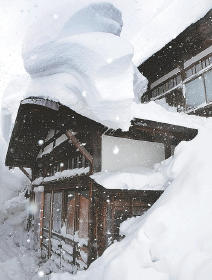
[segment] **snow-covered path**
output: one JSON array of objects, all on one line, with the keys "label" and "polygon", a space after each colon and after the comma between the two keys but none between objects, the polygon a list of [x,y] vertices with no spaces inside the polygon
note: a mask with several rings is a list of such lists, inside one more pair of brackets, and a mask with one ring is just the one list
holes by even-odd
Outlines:
[{"label": "snow-covered path", "polygon": [[0,274],[0,280],[27,280],[36,279],[34,276],[38,270],[35,257],[33,255],[33,251],[30,251],[30,244],[27,243],[28,238],[27,233],[24,229],[25,206],[25,202],[23,196],[19,194],[19,196],[11,199],[1,208],[0,213]]}]

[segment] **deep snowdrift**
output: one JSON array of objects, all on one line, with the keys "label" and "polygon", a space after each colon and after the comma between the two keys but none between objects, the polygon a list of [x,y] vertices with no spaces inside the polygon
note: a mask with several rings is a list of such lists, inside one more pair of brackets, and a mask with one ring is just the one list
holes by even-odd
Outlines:
[{"label": "deep snowdrift", "polygon": [[210,222],[212,212],[211,163],[212,151],[211,147],[212,137],[212,124],[209,120],[207,125],[201,129],[197,137],[190,142],[181,142],[176,149],[174,157],[165,167],[167,176],[172,182],[161,197],[156,203],[144,216],[131,219],[123,223],[120,231],[125,234],[126,238],[121,241],[114,244],[106,250],[102,257],[96,260],[86,272],[80,272],[76,276],[72,276],[67,273],[63,274],[56,274],[52,276],[51,280],[64,280],[68,279],[87,280],[98,280],[102,279],[107,280],[119,279],[128,280],[197,280],[210,280],[212,273],[212,226]]},{"label": "deep snowdrift", "polygon": [[[132,103],[138,100],[138,95],[146,87],[146,80],[138,71],[132,62],[133,52],[132,46],[125,40],[119,37],[122,26],[122,20],[120,11],[111,4],[107,3],[92,4],[74,14],[64,25],[54,40],[45,42],[39,40],[25,44],[23,55],[24,63],[26,71],[30,74],[32,80],[26,96],[44,96],[54,100],[58,100],[71,108],[81,114],[96,120],[110,127],[116,128],[120,127],[127,128],[132,118]],[[41,27],[38,22],[35,28]]]},{"label": "deep snowdrift", "polygon": [[24,192],[17,196],[13,193],[14,197],[5,201],[1,204],[0,215],[0,280],[21,280],[38,279],[37,275],[38,267],[38,259],[35,258],[35,253],[31,247],[32,241],[27,233],[26,228],[26,200],[24,197]]},{"label": "deep snowdrift", "polygon": [[1,191],[0,198],[0,280],[21,280],[19,279],[27,280],[32,279],[35,274],[35,279],[39,279],[37,277],[38,266],[34,251],[30,250],[32,241],[28,235],[26,229],[27,207],[27,202],[24,196],[25,190],[29,182],[25,178],[21,172],[17,169],[10,171],[4,165],[4,161],[7,143],[0,136],[0,172],[1,176],[0,191]]}]

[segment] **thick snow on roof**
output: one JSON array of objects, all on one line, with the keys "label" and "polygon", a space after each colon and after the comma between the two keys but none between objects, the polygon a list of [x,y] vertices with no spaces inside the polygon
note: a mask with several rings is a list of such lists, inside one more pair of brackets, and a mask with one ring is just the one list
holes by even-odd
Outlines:
[{"label": "thick snow on roof", "polygon": [[[53,42],[60,37],[63,28],[66,35],[70,21],[79,24],[79,18],[74,16],[75,13],[79,15],[81,9],[94,2],[102,3],[102,0],[80,0],[76,1],[64,0],[47,1],[39,0],[17,0],[15,4],[5,2],[1,7],[0,12],[2,25],[0,27],[0,32],[4,39],[0,41],[1,46],[0,59],[1,63],[0,72],[2,78],[0,81],[0,88],[2,91],[6,88],[4,95],[2,95],[3,106],[2,113],[2,124],[4,127],[4,137],[8,139],[8,131],[12,128],[20,100],[24,98],[26,87],[29,81],[29,76],[24,72],[23,63],[21,57],[21,48],[24,40],[24,53],[41,43],[41,45],[49,42]],[[169,41],[174,38],[188,26],[205,15],[212,5],[210,0],[179,1],[155,0],[144,1],[130,0],[123,1],[119,0],[110,0],[121,12],[123,24],[120,36],[131,44],[134,49],[133,61],[137,66],[143,61],[165,45]],[[121,22],[120,13],[111,9],[100,9],[96,20],[98,28],[100,28],[98,21],[103,22],[102,26],[106,26],[105,22],[107,22],[107,29],[118,35],[120,31]],[[100,114],[102,110],[106,110],[108,114],[112,114],[112,122],[108,123],[116,127],[121,126],[113,120],[125,116],[125,128],[129,119],[127,109],[130,104],[126,101],[121,104],[114,103],[114,107],[110,109],[103,102],[97,113]],[[89,31],[96,26],[87,13],[86,26]],[[145,83],[139,84],[140,79],[135,76],[133,80],[138,82],[137,86],[138,90],[137,93],[142,94],[142,88]],[[78,102],[80,112],[83,112],[82,107],[86,112],[87,104],[83,98],[82,102]],[[57,95],[60,88],[62,94],[66,87],[57,85]],[[118,107],[125,109],[117,113],[113,113]],[[72,23],[72,34],[76,34],[76,26],[74,28]],[[87,115],[95,115],[95,112],[90,110]],[[59,100],[59,95],[54,97]],[[94,15],[94,9],[90,14]],[[114,22],[114,16],[118,17]],[[29,31],[26,37],[26,30]],[[67,74],[66,79],[70,80]],[[98,31],[103,31],[102,27]],[[43,91],[41,95],[46,95]],[[147,110],[152,109],[147,106]],[[52,86],[55,86],[51,80]],[[170,120],[170,114],[167,119]],[[9,20],[13,17],[13,21]],[[11,98],[14,102],[10,102]],[[12,122],[10,119],[12,115]]]},{"label": "thick snow on roof", "polygon": [[[25,68],[31,77],[31,82],[27,92],[27,96],[43,96],[53,100],[57,100],[79,113],[105,125],[113,129],[121,128],[126,130],[130,127],[130,122],[134,117],[165,122],[192,127],[196,127],[200,121],[199,118],[190,117],[176,113],[171,113],[160,106],[153,104],[143,105],[139,104],[139,97],[145,91],[147,83],[146,79],[140,74],[132,62],[133,54],[133,47],[128,41],[119,37],[122,27],[122,19],[120,11],[112,5],[108,3],[95,3],[87,6],[78,11],[65,21],[54,37],[46,37],[37,31],[41,29],[39,20],[31,30],[26,40],[23,56]],[[47,25],[47,31],[52,27]]]},{"label": "thick snow on roof", "polygon": [[[68,19],[54,40],[44,41],[43,37],[28,41],[25,45],[23,56],[25,68],[31,77],[31,83],[27,92],[27,96],[44,96],[50,99],[57,100],[79,113],[106,125],[113,128],[125,128],[129,125],[132,118],[131,103],[138,99],[138,95],[146,85],[146,80],[138,71],[132,62],[133,53],[133,49],[129,42],[119,37],[122,26],[121,12],[112,5],[108,3],[102,3],[100,4],[92,4],[80,10]],[[34,29],[40,28],[39,20]]]},{"label": "thick snow on roof", "polygon": [[145,168],[142,166],[135,167],[126,169],[128,170],[112,171],[105,171],[97,173],[91,176],[97,183],[108,189],[119,189],[152,190],[164,190],[168,183],[167,178],[161,171],[158,167],[153,168],[155,169]]},{"label": "thick snow on roof", "polygon": [[[139,65],[152,55],[163,47],[169,42],[176,37],[189,26],[197,21],[201,18],[212,8],[212,4],[211,0],[193,0],[189,1],[179,0],[150,0],[148,1],[138,1],[137,4],[135,14],[135,18],[133,18],[129,28],[127,28],[128,38],[134,47],[134,55],[133,62],[137,65]],[[133,31],[134,28],[137,31]]]}]

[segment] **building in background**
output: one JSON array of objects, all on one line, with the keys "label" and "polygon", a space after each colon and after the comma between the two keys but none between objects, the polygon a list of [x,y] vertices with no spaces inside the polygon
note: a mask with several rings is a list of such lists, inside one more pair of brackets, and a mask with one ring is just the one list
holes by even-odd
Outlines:
[{"label": "building in background", "polygon": [[205,16],[195,23],[191,25],[173,40],[139,66],[139,70],[146,76],[149,81],[148,91],[141,97],[141,102],[148,102],[151,100],[155,100],[167,103],[169,106],[176,107],[178,111],[183,111],[187,113],[195,114],[203,116],[212,116],[212,9]]}]

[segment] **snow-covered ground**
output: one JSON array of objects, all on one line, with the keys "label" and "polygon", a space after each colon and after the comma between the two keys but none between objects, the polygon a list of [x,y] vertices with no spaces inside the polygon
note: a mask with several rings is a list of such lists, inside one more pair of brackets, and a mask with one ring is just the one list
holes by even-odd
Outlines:
[{"label": "snow-covered ground", "polygon": [[[8,138],[13,124],[20,99],[26,95],[43,95],[59,100],[80,112],[109,126],[127,128],[132,117],[137,117],[199,128],[199,135],[189,143],[183,142],[177,148],[173,158],[163,162],[161,166],[157,166],[157,172],[144,173],[142,178],[154,185],[156,179],[168,185],[164,193],[154,206],[142,217],[130,219],[122,225],[121,230],[127,237],[108,248],[102,256],[90,266],[89,270],[73,276],[67,273],[58,273],[51,275],[53,280],[77,279],[96,280],[106,279],[141,280],[210,280],[212,273],[212,228],[210,221],[212,211],[211,196],[212,198],[210,160],[211,162],[212,121],[170,111],[153,102],[146,105],[138,105],[138,96],[145,89],[147,82],[136,70],[134,66],[139,64],[186,28],[190,24],[203,16],[212,6],[211,1],[154,0],[146,1],[112,1],[123,13],[123,28],[120,11],[110,4],[94,1],[46,0],[17,0],[17,2],[3,1],[0,5],[1,22],[0,27],[0,81],[1,101],[0,174],[1,178],[0,213],[0,280],[21,279],[36,279],[44,276],[39,270],[38,260],[34,252],[29,250],[32,246],[30,238],[25,231],[27,207],[23,192],[26,182],[18,169],[13,173],[4,167],[4,161]],[[112,177],[95,175],[104,185],[104,181],[111,180],[117,184],[123,185],[119,174],[112,173]],[[24,40],[25,44],[23,54],[26,69],[31,77],[25,72],[21,55],[21,47]],[[132,181],[132,172],[124,175],[129,189]],[[85,7],[92,2],[102,4]],[[87,26],[81,25],[81,15]],[[32,25],[26,37],[26,30]]]},{"label": "snow-covered ground", "polygon": [[18,196],[6,201],[1,208],[0,213],[0,279],[3,280],[21,280],[19,279],[27,280],[31,279],[35,276],[38,269],[38,259],[36,259],[35,254],[30,248],[30,239],[27,235],[26,228],[26,221],[25,200],[22,193]]}]

